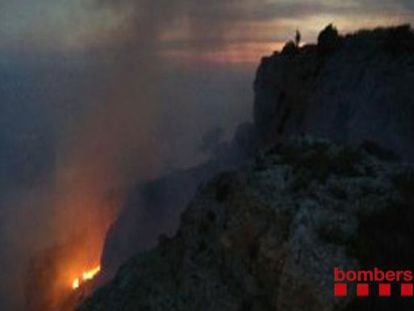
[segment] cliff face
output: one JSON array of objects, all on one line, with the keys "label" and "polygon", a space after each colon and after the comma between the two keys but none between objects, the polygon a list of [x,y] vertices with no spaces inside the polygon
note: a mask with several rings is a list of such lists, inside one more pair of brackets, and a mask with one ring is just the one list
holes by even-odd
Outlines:
[{"label": "cliff face", "polygon": [[[394,162],[389,162],[391,154],[372,144],[356,147],[346,147],[310,139],[293,140],[264,151],[244,169],[219,175],[201,190],[182,215],[180,229],[172,239],[161,238],[158,246],[151,251],[138,255],[123,265],[113,281],[84,303],[78,310],[124,310],[189,310],[233,311],[246,310],[313,310],[318,311],[343,309],[350,300],[333,298],[332,270],[337,266],[348,269],[373,265],[393,267],[411,267],[413,261],[411,225],[414,220],[414,199],[410,189],[414,189],[414,169]],[[356,301],[348,310],[370,310]],[[409,304],[397,310],[413,310],[412,299]],[[379,307],[374,310],[388,310]]]},{"label": "cliff face", "polygon": [[414,160],[414,95],[412,88],[414,81],[414,34],[408,25],[394,28],[380,29],[372,31],[361,31],[353,35],[339,36],[334,27],[328,27],[320,34],[317,45],[308,45],[298,49],[293,43],[288,43],[283,51],[263,59],[258,71],[255,83],[255,123],[263,144],[281,137],[304,133],[331,139],[337,142],[358,143],[364,140],[373,140],[396,151],[405,159]]},{"label": "cliff face", "polygon": [[[337,266],[346,269],[381,267],[393,269],[414,269],[413,233],[414,213],[414,166],[398,163],[398,158],[414,160],[414,94],[411,90],[414,80],[414,36],[409,27],[364,31],[341,38],[331,26],[320,34],[318,44],[299,48],[291,42],[282,51],[262,60],[255,82],[255,126],[242,125],[235,138],[249,152],[258,144],[263,149],[242,168],[220,175],[201,188],[182,215],[178,232],[171,238],[161,236],[157,247],[137,255],[123,265],[112,281],[79,306],[78,311],[105,310],[256,311],[279,310],[283,311],[392,310],[414,310],[413,300],[390,299],[378,301],[374,298],[360,300],[334,299],[332,271]],[[149,200],[148,206],[173,207],[172,223],[189,195],[172,195],[168,194],[161,202]],[[196,178],[174,179],[174,193],[207,175],[196,173]],[[107,252],[124,237],[115,230],[108,238]],[[125,214],[119,222],[118,231],[125,219],[143,216],[139,214]],[[305,135],[310,133],[330,140],[312,139]],[[147,229],[132,230],[127,236]],[[118,262],[107,256],[108,262]],[[144,215],[143,220],[155,218]],[[196,191],[194,185],[186,189]]]}]

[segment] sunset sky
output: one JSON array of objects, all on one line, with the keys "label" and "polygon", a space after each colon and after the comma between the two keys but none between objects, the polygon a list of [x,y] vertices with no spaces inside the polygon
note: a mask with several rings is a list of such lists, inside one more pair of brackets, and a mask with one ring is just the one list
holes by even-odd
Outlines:
[{"label": "sunset sky", "polygon": [[[127,37],[129,27],[139,19],[146,19],[146,24],[153,19],[155,23],[162,19],[163,23],[153,34],[156,38],[159,52],[168,57],[181,60],[201,59],[228,62],[255,62],[261,56],[281,47],[283,43],[290,39],[297,28],[301,30],[305,43],[314,41],[319,30],[332,21],[342,33],[361,28],[403,23],[412,23],[414,19],[414,2],[409,0],[362,0],[332,1],[320,0],[311,1],[301,0],[223,0],[203,1],[199,0],[157,1],[142,0],[138,1],[84,0],[37,0],[3,1],[0,5],[0,51],[26,51],[70,53],[111,46],[133,39]],[[147,31],[145,26],[140,32]]]}]

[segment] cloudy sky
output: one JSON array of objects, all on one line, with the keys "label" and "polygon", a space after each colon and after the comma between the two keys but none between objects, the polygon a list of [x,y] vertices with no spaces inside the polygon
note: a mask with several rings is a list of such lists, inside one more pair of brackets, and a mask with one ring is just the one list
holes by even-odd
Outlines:
[{"label": "cloudy sky", "polygon": [[[314,41],[319,30],[328,23],[334,22],[342,32],[352,31],[358,28],[412,22],[414,18],[414,3],[409,0],[313,0],[233,0],[219,1],[183,0],[171,1],[159,0],[151,2],[147,0],[134,1],[88,0],[17,0],[0,2],[0,50],[23,51],[27,50],[69,52],[101,48],[126,40],[129,27],[136,24],[137,19],[145,20],[145,24],[163,22],[160,28],[150,34],[156,37],[160,50],[165,56],[187,60],[196,57],[216,61],[253,61],[262,54],[280,48],[281,44],[291,37],[297,27],[302,31],[304,40],[308,42]],[[147,31],[145,26],[140,32]]]}]

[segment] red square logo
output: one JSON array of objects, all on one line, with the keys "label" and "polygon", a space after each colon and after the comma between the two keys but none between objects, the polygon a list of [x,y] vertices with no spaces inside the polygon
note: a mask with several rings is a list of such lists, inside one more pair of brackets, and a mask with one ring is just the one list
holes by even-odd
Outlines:
[{"label": "red square logo", "polygon": [[401,284],[401,296],[404,297],[412,297],[413,295],[413,284]]},{"label": "red square logo", "polygon": [[360,283],[361,284],[357,284],[357,296],[360,297],[365,297],[369,296],[369,286],[368,284],[364,284]]},{"label": "red square logo", "polygon": [[390,297],[391,295],[391,284],[388,284],[383,283],[379,284],[379,296],[384,297]]},{"label": "red square logo", "polygon": [[336,283],[334,286],[334,293],[335,297],[346,297],[347,295],[347,284],[341,283]]}]

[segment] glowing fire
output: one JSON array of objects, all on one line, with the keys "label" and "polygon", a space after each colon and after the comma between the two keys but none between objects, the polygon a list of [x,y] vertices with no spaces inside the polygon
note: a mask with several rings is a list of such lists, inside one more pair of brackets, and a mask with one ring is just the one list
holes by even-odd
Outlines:
[{"label": "glowing fire", "polygon": [[78,288],[83,283],[89,280],[92,280],[100,271],[101,267],[99,266],[96,267],[92,269],[84,272],[83,272],[81,277],[79,277],[73,280],[72,285],[72,287],[74,290]]}]

